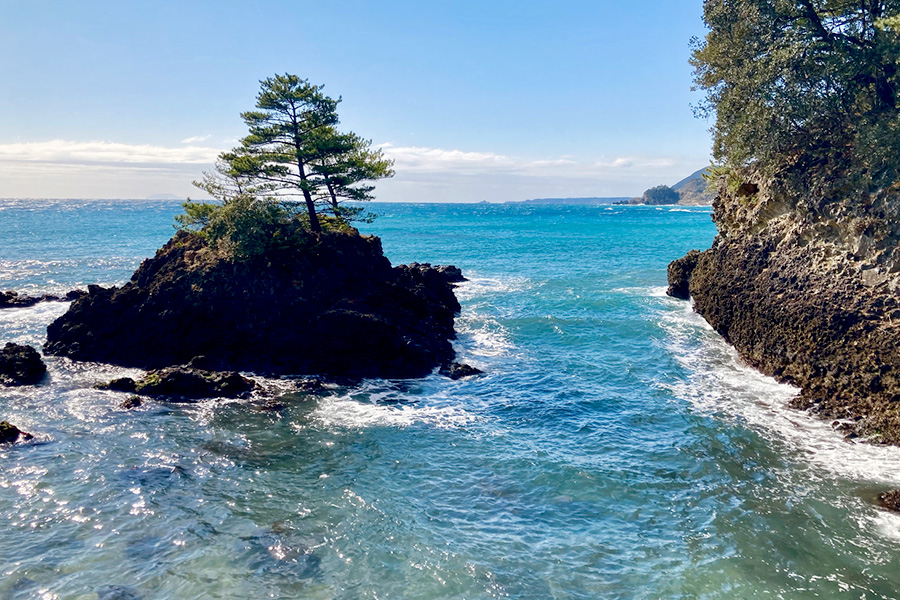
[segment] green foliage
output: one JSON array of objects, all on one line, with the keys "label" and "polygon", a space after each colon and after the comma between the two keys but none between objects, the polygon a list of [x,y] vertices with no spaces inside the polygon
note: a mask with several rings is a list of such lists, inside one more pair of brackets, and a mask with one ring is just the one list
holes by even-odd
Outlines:
[{"label": "green foliage", "polygon": [[339,207],[341,200],[348,200],[358,202],[371,200],[374,185],[368,182],[393,176],[392,162],[384,157],[380,149],[371,149],[371,140],[365,140],[354,133],[342,134],[332,127],[326,127],[316,132],[314,141],[315,153],[310,162],[314,174],[318,176],[323,184],[319,189],[318,200],[330,204],[333,215],[352,220],[360,218],[364,211],[359,207]]},{"label": "green foliage", "polygon": [[676,204],[679,200],[679,194],[669,186],[663,185],[659,185],[645,191],[641,199],[641,203],[649,205],[655,205]]},{"label": "green foliage", "polygon": [[[250,131],[237,148],[219,155],[215,170],[193,184],[219,201],[215,203],[185,202],[184,214],[176,216],[176,227],[202,235],[218,250],[237,257],[255,257],[305,244],[307,239],[298,232],[303,229],[353,231],[348,222],[355,220],[370,221],[375,218],[358,206],[341,204],[345,201],[361,202],[372,199],[373,180],[393,176],[392,164],[379,149],[371,149],[371,142],[353,133],[341,133],[336,128],[338,121],[336,108],[339,101],[322,94],[322,88],[296,76],[285,74],[262,80],[255,110],[241,114]],[[328,206],[332,216],[318,215],[316,203]]]},{"label": "green foliage", "polygon": [[900,87],[900,0],[871,1],[825,0],[705,0],[704,18],[710,30],[704,41],[694,40],[695,85],[707,91],[706,102],[700,108],[700,114],[715,114],[714,156],[732,168],[750,167],[765,176],[777,175],[787,182],[788,188],[800,193],[812,190],[823,198],[892,185],[900,175],[900,111],[897,104]]},{"label": "green foliage", "polygon": [[[274,199],[258,199],[248,195],[238,195],[222,203],[201,203],[189,201],[184,204],[185,213],[176,217],[180,229],[197,233],[206,239],[212,248],[232,258],[249,259],[266,256],[285,250],[294,250],[306,246],[307,238],[301,234],[308,223],[305,215],[298,214],[296,203],[284,203]],[[329,229],[338,229],[343,224],[329,222]]]},{"label": "green foliage", "polygon": [[321,228],[315,204],[323,203],[329,206],[336,217],[358,216],[354,210],[342,212],[337,208],[342,200],[364,201],[372,199],[373,185],[368,182],[393,175],[392,162],[384,158],[380,150],[371,150],[371,142],[353,133],[341,133],[335,128],[339,121],[336,109],[340,99],[333,99],[322,93],[322,88],[294,75],[284,74],[263,80],[256,104],[257,110],[245,112],[241,116],[250,132],[233,151],[221,154],[216,174],[208,175],[198,185],[216,198],[223,199],[235,194],[265,195],[282,199],[302,198],[305,204],[310,228],[316,232]]},{"label": "green foliage", "polygon": [[194,202],[189,199],[181,205],[185,212],[175,216],[176,226],[179,230],[191,231],[207,237],[209,224],[215,218],[221,207],[215,204],[203,202]]}]

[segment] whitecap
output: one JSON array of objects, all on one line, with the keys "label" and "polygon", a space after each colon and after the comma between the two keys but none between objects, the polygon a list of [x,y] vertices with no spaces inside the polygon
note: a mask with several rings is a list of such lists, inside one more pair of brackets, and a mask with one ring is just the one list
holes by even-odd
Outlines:
[{"label": "whitecap", "polygon": [[455,293],[460,301],[465,301],[489,294],[518,292],[530,289],[532,285],[529,279],[525,277],[509,277],[495,278],[487,277],[469,276],[467,281],[462,282],[456,285]]},{"label": "whitecap", "polygon": [[742,361],[736,350],[712,329],[701,316],[695,313],[689,303],[672,299],[668,303],[671,308],[663,313],[660,324],[667,333],[666,345],[674,359],[690,373],[683,381],[659,384],[679,398],[688,402],[700,413],[734,419],[766,436],[780,440],[803,456],[802,462],[812,464],[823,472],[848,479],[890,485],[900,485],[900,448],[849,442],[831,428],[830,423],[809,413],[791,408],[788,403],[800,390],[762,374]]},{"label": "whitecap", "polygon": [[458,354],[465,358],[473,357],[492,358],[510,356],[516,347],[510,340],[509,330],[495,319],[481,315],[468,314],[456,320],[457,338],[454,343],[454,348]]},{"label": "whitecap", "polygon": [[382,404],[377,402],[377,395],[373,395],[368,401],[357,400],[350,395],[343,395],[323,398],[309,416],[316,423],[327,428],[354,429],[373,427],[388,427],[403,428],[415,425],[424,425],[442,429],[451,429],[462,428],[477,420],[476,416],[457,406],[421,405],[399,403],[391,404]]}]

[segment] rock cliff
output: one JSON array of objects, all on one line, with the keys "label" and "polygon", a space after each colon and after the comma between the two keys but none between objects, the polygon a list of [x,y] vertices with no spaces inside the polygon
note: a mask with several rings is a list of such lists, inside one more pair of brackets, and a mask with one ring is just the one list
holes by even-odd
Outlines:
[{"label": "rock cliff", "polygon": [[841,196],[839,191],[829,197],[793,197],[777,179],[764,179],[748,173],[742,186],[721,184],[712,215],[719,231],[711,249],[675,261],[669,268],[670,296],[692,296],[695,309],[753,366],[783,382],[792,383],[803,390],[793,402],[797,408],[811,409],[851,436],[862,436],[875,443],[900,444],[900,246],[900,186],[871,193]]},{"label": "rock cliff", "polygon": [[451,283],[462,279],[458,269],[413,265],[392,268],[378,238],[345,232],[295,232],[303,242],[253,259],[236,260],[209,246],[201,236],[181,231],[151,258],[144,261],[127,284],[119,288],[90,287],[87,295],[74,301],[68,312],[49,326],[45,353],[148,369],[156,369],[190,362],[204,369],[251,371],[276,374],[323,374],[354,377],[417,377],[452,361],[453,316],[460,310]]}]

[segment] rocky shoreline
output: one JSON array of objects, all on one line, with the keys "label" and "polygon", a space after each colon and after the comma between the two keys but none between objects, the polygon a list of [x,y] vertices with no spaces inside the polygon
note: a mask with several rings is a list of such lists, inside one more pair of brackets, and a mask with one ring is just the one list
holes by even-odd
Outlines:
[{"label": "rocky shoreline", "polygon": [[721,186],[712,213],[719,232],[710,250],[693,252],[669,265],[669,295],[693,299],[695,310],[736,349],[744,360],[764,373],[802,389],[792,405],[833,421],[833,426],[851,438],[858,437],[872,443],[900,445],[900,294],[900,198],[896,189],[882,190],[875,194],[841,199],[792,198],[775,180],[750,176],[742,186]]},{"label": "rocky shoreline", "polygon": [[[120,405],[126,410],[141,406],[141,396],[172,402],[191,402],[206,398],[247,398],[267,393],[258,383],[237,371],[276,376],[312,375],[346,383],[366,377],[405,378],[425,376],[436,370],[452,380],[475,375],[481,371],[453,360],[454,319],[460,308],[452,288],[465,279],[457,267],[414,263],[393,267],[383,254],[380,239],[350,230],[312,233],[298,228],[294,236],[306,236],[302,244],[252,259],[235,259],[211,248],[200,234],[181,231],[140,267],[123,287],[88,286],[88,292],[76,290],[63,297],[0,293],[0,308],[25,308],[46,301],[73,301],[67,312],[49,326],[45,353],[81,361],[94,361],[148,370],[139,380],[124,378],[98,384],[96,388],[130,394]],[[0,386],[39,385],[48,371],[37,349],[9,343],[0,350]],[[1,444],[32,438],[4,421]]]},{"label": "rocky shoreline", "polygon": [[59,296],[52,294],[44,294],[40,296],[32,296],[25,294],[20,294],[15,291],[0,292],[0,309],[7,308],[22,308],[29,307],[42,302],[58,302],[73,301],[87,294],[87,291],[75,289],[70,291],[63,296]]}]

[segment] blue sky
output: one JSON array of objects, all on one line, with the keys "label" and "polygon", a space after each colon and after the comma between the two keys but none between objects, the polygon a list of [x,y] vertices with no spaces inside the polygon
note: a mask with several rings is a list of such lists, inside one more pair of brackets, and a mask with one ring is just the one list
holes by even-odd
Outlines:
[{"label": "blue sky", "polygon": [[339,107],[343,127],[369,138],[395,160],[396,177],[377,186],[379,201],[501,201],[553,196],[631,196],[660,183],[671,184],[709,163],[709,122],[694,119],[690,107],[700,96],[690,91],[689,38],[704,35],[700,0],[570,1],[459,0],[446,2],[305,0],[195,1],[4,0],[0,41],[0,197],[141,198],[161,193],[202,197],[189,183],[210,167],[217,152],[231,148],[245,132],[238,113],[252,108],[260,79],[286,71],[325,85],[326,94],[344,97]]}]

